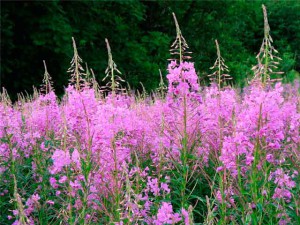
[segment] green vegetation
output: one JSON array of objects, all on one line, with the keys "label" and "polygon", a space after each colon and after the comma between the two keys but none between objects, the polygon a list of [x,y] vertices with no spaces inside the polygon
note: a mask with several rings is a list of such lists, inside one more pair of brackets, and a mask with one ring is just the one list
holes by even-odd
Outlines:
[{"label": "green vegetation", "polygon": [[283,59],[280,70],[285,72],[284,80],[290,81],[299,76],[300,66],[299,48],[300,44],[300,1],[159,1],[155,2],[129,1],[83,1],[69,2],[59,1],[43,2],[39,1],[33,2],[21,2],[3,2],[1,8],[1,87],[6,87],[10,95],[15,98],[17,92],[25,91],[32,92],[32,85],[38,86],[41,82],[43,75],[43,60],[46,60],[49,72],[53,78],[57,93],[61,95],[68,82],[67,68],[73,54],[71,37],[75,38],[79,54],[82,58],[95,73],[96,79],[100,82],[105,76],[105,70],[107,62],[105,37],[108,39],[114,51],[114,57],[125,80],[135,89],[142,89],[141,81],[148,92],[158,87],[160,79],[159,68],[165,76],[170,46],[174,36],[174,25],[172,17],[172,11],[176,14],[177,18],[181,25],[181,30],[189,45],[201,83],[208,83],[208,75],[213,72],[209,69],[216,58],[215,40],[218,40],[222,53],[234,82],[237,86],[244,86],[245,78],[254,76],[250,68],[257,63],[255,57],[259,50],[263,36],[261,32],[263,28],[263,17],[260,4],[264,3],[268,9],[272,36],[275,41],[274,45]]}]

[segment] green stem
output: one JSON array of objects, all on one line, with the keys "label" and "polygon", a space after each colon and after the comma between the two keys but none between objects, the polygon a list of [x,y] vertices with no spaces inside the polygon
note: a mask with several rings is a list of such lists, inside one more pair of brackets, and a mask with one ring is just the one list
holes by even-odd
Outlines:
[{"label": "green stem", "polygon": [[[259,176],[258,172],[259,172],[257,167],[259,162],[260,162],[260,153],[261,155],[260,148],[260,143],[259,132],[261,128],[262,124],[262,104],[260,104],[257,132],[258,132],[257,136],[256,141],[254,152],[254,160],[252,165],[251,182],[251,186],[252,199],[254,204],[257,205],[259,199],[258,198],[259,194],[258,185],[259,179],[258,181]],[[257,211],[255,208],[252,216],[253,222],[254,220],[256,225],[257,223]]]},{"label": "green stem", "polygon": [[188,161],[187,163],[188,150],[187,141],[188,143],[187,124],[187,103],[186,96],[185,94],[183,99],[184,101],[184,106],[183,104],[184,110],[183,120],[184,124],[184,131],[182,143],[182,149],[181,156],[183,171],[182,170],[183,174],[181,188],[181,207],[185,207],[187,203],[186,195],[185,194],[187,183],[189,171],[188,170]]}]

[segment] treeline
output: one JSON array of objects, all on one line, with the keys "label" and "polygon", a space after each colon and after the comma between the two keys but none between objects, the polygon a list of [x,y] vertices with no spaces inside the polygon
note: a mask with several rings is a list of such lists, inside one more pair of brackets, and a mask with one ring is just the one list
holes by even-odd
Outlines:
[{"label": "treeline", "polygon": [[242,87],[248,78],[254,76],[250,68],[257,63],[255,57],[259,50],[264,35],[263,28],[263,16],[261,6],[263,2],[267,6],[272,36],[274,40],[274,45],[282,59],[280,67],[284,74],[284,81],[290,81],[299,76],[300,66],[300,1],[294,1],[75,1],[28,2],[24,1],[14,2],[1,2],[1,86],[5,87],[14,98],[17,92],[26,91],[31,92],[33,86],[40,86],[44,72],[43,60],[46,60],[49,72],[53,78],[55,87],[58,94],[63,93],[63,86],[67,85],[69,77],[67,70],[73,54],[71,37],[75,38],[80,56],[88,63],[88,67],[93,69],[99,82],[103,79],[105,69],[107,65],[107,53],[104,39],[108,38],[110,42],[114,59],[122,73],[122,77],[129,83],[132,88],[141,89],[141,81],[148,91],[157,87],[159,82],[159,68],[165,75],[170,46],[175,37],[176,31],[171,12],[175,12],[183,34],[190,48],[201,82],[207,82],[207,75],[211,73],[210,69],[216,58],[215,38],[219,42],[222,55],[228,65],[235,84]]}]

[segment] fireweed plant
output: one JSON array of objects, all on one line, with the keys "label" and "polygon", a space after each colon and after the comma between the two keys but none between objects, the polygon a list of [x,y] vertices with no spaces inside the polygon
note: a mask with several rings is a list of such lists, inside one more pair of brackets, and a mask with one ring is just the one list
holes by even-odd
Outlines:
[{"label": "fireweed plant", "polygon": [[134,224],[190,224],[300,224],[300,174],[300,111],[299,82],[283,85],[272,77],[278,64],[270,33],[266,9],[263,5],[264,19],[264,37],[262,46],[257,57],[258,65],[254,67],[254,80],[241,91],[229,86],[230,75],[221,54],[219,44],[216,40],[217,58],[212,68],[211,83],[209,87],[201,86],[188,50],[188,45],[182,34],[175,15],[176,38],[170,49],[172,55],[167,70],[168,86],[161,75],[160,86],[154,93],[134,95],[131,91],[121,88],[121,73],[114,62],[111,49],[107,38],[108,64],[104,80],[108,81],[104,88],[99,86],[92,69],[82,67],[83,60],[79,57],[74,38],[72,38],[74,53],[70,68],[70,83],[60,101],[55,94],[51,77],[44,62],[45,71],[42,86],[31,96],[19,95],[18,101],[13,104],[4,88],[0,97],[0,224],[113,224],[117,225]]}]

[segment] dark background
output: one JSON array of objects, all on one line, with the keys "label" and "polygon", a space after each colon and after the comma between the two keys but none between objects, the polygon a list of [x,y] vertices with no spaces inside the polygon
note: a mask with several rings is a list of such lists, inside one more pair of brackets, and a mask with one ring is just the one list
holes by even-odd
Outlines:
[{"label": "dark background", "polygon": [[141,89],[141,81],[149,92],[158,86],[160,68],[165,75],[169,56],[169,48],[177,34],[171,12],[175,12],[183,34],[193,53],[192,57],[200,77],[204,78],[210,73],[210,69],[216,58],[216,52],[214,40],[218,39],[223,57],[230,69],[230,73],[234,78],[235,85],[242,87],[245,83],[245,78],[250,78],[254,75],[250,69],[256,62],[255,56],[258,52],[263,38],[263,15],[261,6],[262,2],[267,6],[270,28],[275,47],[279,52],[279,56],[283,59],[280,69],[285,72],[284,81],[290,81],[299,76],[300,66],[300,1],[72,1],[17,1],[1,1],[1,86],[5,87],[14,99],[17,92],[26,91],[30,93],[33,85],[39,86],[42,81],[44,70],[42,60],[46,60],[49,72],[53,78],[56,91],[59,95],[63,93],[63,87],[67,85],[69,76],[66,71],[69,67],[73,54],[71,37],[74,36],[77,43],[79,54],[95,72],[98,81],[102,80],[107,63],[107,53],[104,39],[108,38],[110,42],[114,59],[122,73],[122,77],[135,89]]}]

